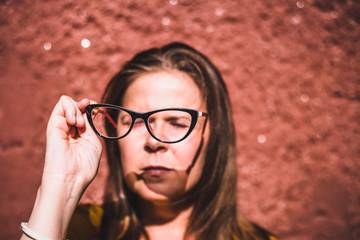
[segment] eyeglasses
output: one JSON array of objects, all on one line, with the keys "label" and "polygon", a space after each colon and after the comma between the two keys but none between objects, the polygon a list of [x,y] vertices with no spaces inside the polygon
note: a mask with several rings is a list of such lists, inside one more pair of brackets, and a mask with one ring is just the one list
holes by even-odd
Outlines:
[{"label": "eyeglasses", "polygon": [[91,104],[86,107],[86,112],[88,120],[93,130],[100,136],[106,139],[121,139],[128,135],[132,129],[139,129],[145,124],[146,128],[152,137],[157,140],[164,143],[176,143],[185,139],[193,130],[198,120],[198,117],[205,117],[204,130],[208,114],[191,109],[181,108],[168,108],[142,113],[135,112],[116,105],[106,104]]}]

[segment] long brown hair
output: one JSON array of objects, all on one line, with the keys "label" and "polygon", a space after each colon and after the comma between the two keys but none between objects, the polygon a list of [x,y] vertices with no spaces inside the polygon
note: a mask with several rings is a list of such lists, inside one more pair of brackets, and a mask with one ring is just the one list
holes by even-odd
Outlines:
[{"label": "long brown hair", "polygon": [[[139,53],[132,59],[124,65],[120,72],[115,75],[109,83],[102,98],[102,102],[121,105],[122,99],[128,86],[138,77],[143,74],[160,71],[175,70],[188,74],[198,86],[206,103],[210,121],[210,136],[205,152],[205,162],[202,175],[197,184],[185,195],[181,201],[192,201],[193,209],[186,232],[195,236],[199,239],[258,239],[256,235],[261,238],[255,226],[245,219],[239,212],[237,208],[236,189],[237,176],[235,138],[234,128],[230,104],[226,87],[220,73],[207,57],[189,46],[181,43],[172,43],[161,48],[154,48]],[[119,147],[117,141],[106,141],[106,149],[109,167],[109,176],[107,182],[104,203],[104,214],[102,222],[102,239],[139,239],[140,235],[145,233],[138,213],[137,196],[130,191],[124,182],[121,163]]]}]

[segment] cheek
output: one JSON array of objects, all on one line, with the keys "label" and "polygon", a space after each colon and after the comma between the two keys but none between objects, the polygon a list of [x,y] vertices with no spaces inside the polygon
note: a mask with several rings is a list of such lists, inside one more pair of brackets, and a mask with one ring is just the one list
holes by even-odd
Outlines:
[{"label": "cheek", "polygon": [[136,143],[130,142],[124,139],[120,140],[119,141],[119,146],[121,154],[121,159],[124,175],[125,176],[129,173],[134,171],[136,168],[136,157],[137,157],[139,153],[138,146],[137,147]]},{"label": "cheek", "polygon": [[202,174],[203,170],[204,163],[204,159],[202,155],[199,155],[199,156],[196,163],[191,169],[188,173],[186,187],[187,190],[191,189],[199,180]]},{"label": "cheek", "polygon": [[125,182],[128,187],[133,191],[134,191],[135,183],[137,182],[137,178],[136,173],[138,168],[136,159],[139,152],[136,148],[136,145],[124,139],[120,140],[119,141],[119,146],[121,154],[120,156],[121,158],[122,170],[124,177]]},{"label": "cheek", "polygon": [[[207,143],[207,139],[205,134],[201,144],[201,138],[196,138],[192,139],[190,138],[188,142],[184,143],[186,147],[183,148],[183,151],[180,151],[182,162],[182,168],[187,170],[187,174],[186,189],[188,190],[194,186],[198,181],[200,178],[202,174],[205,160],[204,156]],[[202,146],[199,145],[202,144]]]},{"label": "cheek", "polygon": [[209,136],[208,131],[209,133],[208,124],[205,129],[204,134],[202,134],[202,128],[200,129],[196,129],[197,131],[192,132],[192,134],[186,139],[178,144],[176,153],[178,157],[178,159],[181,159],[182,164],[188,165],[192,164],[195,168],[195,166],[201,169],[204,164],[204,154],[208,141]]},{"label": "cheek", "polygon": [[[199,180],[204,170],[205,158],[205,151],[208,143],[209,137],[209,125],[211,124],[207,124],[202,138],[202,145],[198,152],[193,154],[197,155],[195,162],[193,166],[193,167],[189,173],[188,180],[188,189],[195,185]],[[199,143],[195,146],[199,146],[200,142]]]},{"label": "cheek", "polygon": [[199,159],[198,158],[202,150],[200,147],[201,143],[201,137],[197,136],[189,136],[189,137],[181,142],[175,144],[171,146],[170,147],[169,149],[175,159],[177,160],[178,166],[184,168],[197,163]]}]

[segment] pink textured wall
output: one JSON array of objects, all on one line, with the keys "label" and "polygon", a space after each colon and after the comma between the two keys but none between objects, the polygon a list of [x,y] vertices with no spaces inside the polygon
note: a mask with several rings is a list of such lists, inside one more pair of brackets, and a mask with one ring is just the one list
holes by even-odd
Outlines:
[{"label": "pink textured wall", "polygon": [[[360,114],[360,67],[360,2],[355,0],[289,0],[269,1],[237,0],[209,1],[205,0],[97,1],[31,1],[1,0],[0,7],[0,185],[0,239],[15,239],[20,236],[19,223],[28,219],[40,180],[43,163],[46,124],[53,106],[63,93],[78,99],[86,97],[98,100],[109,78],[116,73],[122,63],[139,50],[176,40],[186,42],[208,55],[220,69],[229,88],[236,125],[239,171],[239,206],[248,217],[279,235],[280,239],[360,239],[360,128],[359,124]],[[82,200],[100,203],[106,168],[104,160],[99,175]],[[88,39],[91,45],[85,49],[81,44],[82,39]]]}]

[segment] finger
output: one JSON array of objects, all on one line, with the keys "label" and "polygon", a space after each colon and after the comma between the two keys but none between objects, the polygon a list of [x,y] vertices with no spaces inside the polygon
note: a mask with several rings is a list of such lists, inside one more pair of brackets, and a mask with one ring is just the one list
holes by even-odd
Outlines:
[{"label": "finger", "polygon": [[87,106],[91,104],[95,104],[98,102],[91,100],[90,100],[86,98],[83,99],[79,102],[77,104],[78,107],[82,113],[84,113],[86,109]]},{"label": "finger", "polygon": [[[78,106],[78,103],[70,97],[64,96],[61,100],[65,114],[68,124],[73,125],[79,128],[81,128],[85,126],[85,120],[83,116],[83,114],[81,110]],[[80,105],[86,105],[89,100],[84,99]]]},{"label": "finger", "polygon": [[83,116],[83,114],[79,108],[77,106],[76,109],[76,122],[75,126],[79,128],[81,128],[85,126],[85,120]]},{"label": "finger", "polygon": [[89,99],[85,98],[83,99],[79,102],[78,101],[77,105],[81,112],[85,112],[85,109],[91,102]]},{"label": "finger", "polygon": [[78,114],[78,121],[76,125],[78,127],[83,127],[85,126],[86,118],[87,117],[85,112],[86,108],[89,104],[94,104],[97,102],[87,99],[86,97],[79,102],[78,101],[77,106],[81,112],[81,116],[80,118]]},{"label": "finger", "polygon": [[57,115],[64,116],[66,120],[69,125],[75,125],[77,120],[77,111],[78,113],[77,107],[74,100],[71,98],[67,96],[62,96],[59,101],[61,109],[57,112]]},{"label": "finger", "polygon": [[64,134],[69,133],[72,125],[73,127],[76,123],[76,109],[77,107],[75,103],[70,97],[66,96],[62,96],[57,103],[54,108],[48,122],[47,130],[47,134],[51,134],[55,133],[55,135],[59,133],[57,130],[61,130],[63,135]]},{"label": "finger", "polygon": [[[94,139],[91,141],[99,141],[98,136],[93,130],[89,122],[85,112],[83,114],[84,122],[84,126],[80,128],[78,128],[78,131],[81,136],[88,139]],[[90,103],[94,103],[96,102],[90,101]]]}]

